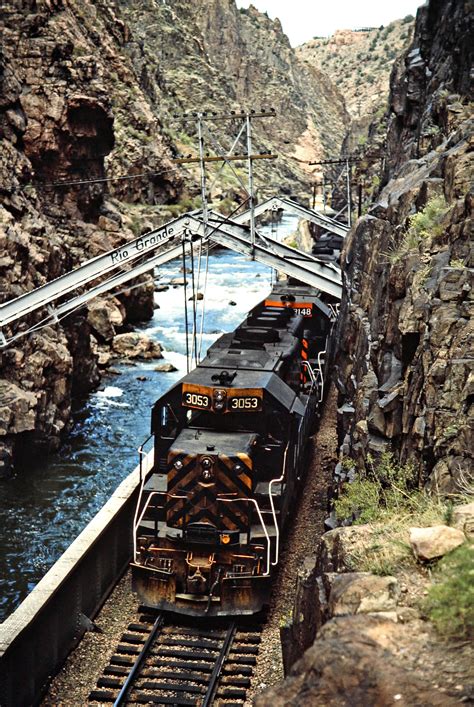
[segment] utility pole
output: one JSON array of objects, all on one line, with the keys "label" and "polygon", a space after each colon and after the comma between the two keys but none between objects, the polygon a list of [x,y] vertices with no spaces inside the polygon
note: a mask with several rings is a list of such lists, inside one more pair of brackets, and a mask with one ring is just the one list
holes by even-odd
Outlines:
[{"label": "utility pole", "polygon": [[[247,193],[251,212],[250,227],[250,240],[253,249],[255,242],[255,218],[254,214],[255,202],[255,197],[253,171],[253,161],[260,159],[276,159],[276,155],[267,152],[253,153],[251,120],[257,118],[275,117],[276,113],[273,109],[267,110],[263,109],[259,111],[252,110],[248,112],[240,111],[232,111],[226,114],[220,114],[212,112],[203,112],[173,116],[183,122],[195,120],[198,134],[198,155],[190,155],[176,158],[172,161],[179,164],[200,163],[200,178],[203,219],[207,231],[208,216],[207,187],[205,168],[206,162],[223,162],[210,187],[210,191],[226,163],[232,169],[239,182]],[[239,120],[243,121],[236,137],[228,150],[224,150],[212,134],[206,124],[210,122]],[[232,166],[231,162],[244,160],[247,162],[248,178],[247,187]],[[212,156],[205,152],[204,128],[210,140],[217,154]],[[246,149],[244,153],[234,152],[245,130],[246,136]]]},{"label": "utility pole", "polygon": [[250,114],[247,114],[246,119],[247,136],[248,172],[248,185],[250,216],[250,234],[252,249],[253,250],[255,243],[255,231],[254,198],[253,175],[252,146],[251,123],[251,119]]},{"label": "utility pole", "polygon": [[351,207],[351,165],[348,157],[346,160],[346,180],[347,202],[347,217],[349,228],[352,224]]},{"label": "utility pole", "polygon": [[198,114],[197,124],[198,134],[200,170],[201,195],[204,229],[204,237],[207,237],[208,215],[207,192],[206,182],[206,178],[204,158],[204,139],[202,133],[202,114]]}]

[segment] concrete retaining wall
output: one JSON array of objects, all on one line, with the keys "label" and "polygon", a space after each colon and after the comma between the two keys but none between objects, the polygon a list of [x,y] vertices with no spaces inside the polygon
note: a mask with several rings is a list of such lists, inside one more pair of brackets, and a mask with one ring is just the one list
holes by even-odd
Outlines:
[{"label": "concrete retaining wall", "polygon": [[[0,707],[26,707],[35,703],[40,697],[45,686],[84,633],[81,623],[81,614],[93,618],[110,590],[129,562],[132,554],[132,523],[139,490],[139,471],[138,466],[121,484],[109,500],[43,578],[19,607],[0,627]],[[153,456],[151,451],[144,460],[143,469],[145,473],[151,468]]]}]

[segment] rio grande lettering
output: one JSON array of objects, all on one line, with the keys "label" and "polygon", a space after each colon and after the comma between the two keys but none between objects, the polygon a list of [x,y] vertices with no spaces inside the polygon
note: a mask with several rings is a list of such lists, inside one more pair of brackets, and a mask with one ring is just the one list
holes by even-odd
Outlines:
[{"label": "rio grande lettering", "polygon": [[140,237],[134,241],[118,249],[110,254],[112,264],[117,264],[134,257],[138,254],[147,251],[165,240],[172,237],[174,233],[174,229],[165,229],[161,231]]}]

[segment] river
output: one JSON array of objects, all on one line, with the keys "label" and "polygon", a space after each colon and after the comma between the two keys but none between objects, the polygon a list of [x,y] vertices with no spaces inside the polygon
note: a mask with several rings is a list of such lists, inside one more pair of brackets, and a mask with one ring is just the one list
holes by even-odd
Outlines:
[{"label": "river", "polygon": [[[164,346],[164,360],[173,364],[179,370],[171,373],[156,372],[154,368],[160,361],[141,361],[136,364],[122,362],[114,365],[119,374],[104,376],[99,389],[74,410],[74,427],[60,451],[28,468],[22,469],[11,479],[0,479],[0,617],[2,621],[14,610],[100,508],[123,479],[131,472],[138,462],[137,447],[149,434],[151,408],[156,399],[186,372],[186,342],[184,320],[184,288],[170,286],[169,290],[155,293],[156,309],[153,319],[141,328]],[[270,290],[272,274],[271,269],[236,253],[220,250],[210,255],[202,352],[222,333],[233,330],[245,316]],[[159,269],[159,283],[169,283],[173,278],[181,277],[179,261],[174,261]],[[286,216],[278,226],[277,236],[280,240],[296,230],[296,217]],[[269,227],[262,227],[261,232],[271,236]]]}]

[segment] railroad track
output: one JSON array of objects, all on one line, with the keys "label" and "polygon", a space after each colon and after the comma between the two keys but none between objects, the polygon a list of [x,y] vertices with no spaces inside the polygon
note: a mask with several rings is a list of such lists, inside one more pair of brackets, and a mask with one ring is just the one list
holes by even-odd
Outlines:
[{"label": "railroad track", "polygon": [[129,625],[110,661],[89,697],[89,704],[103,704],[111,703],[115,706],[130,704],[146,704],[207,707],[216,704],[232,707],[243,704],[259,651],[261,626],[234,622],[204,623],[195,620],[191,626],[188,622],[174,623],[164,614],[142,614],[138,621]]}]

